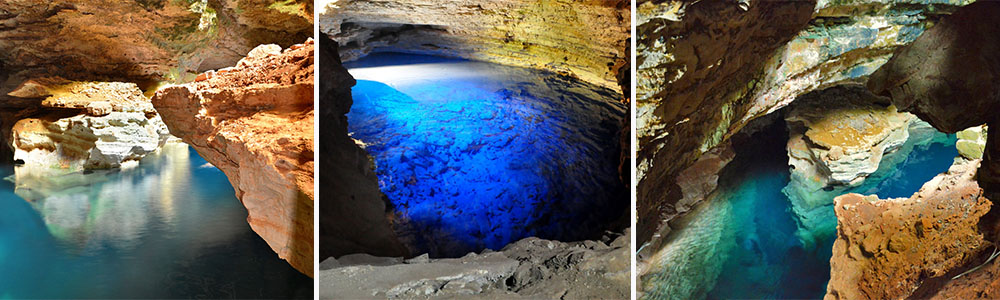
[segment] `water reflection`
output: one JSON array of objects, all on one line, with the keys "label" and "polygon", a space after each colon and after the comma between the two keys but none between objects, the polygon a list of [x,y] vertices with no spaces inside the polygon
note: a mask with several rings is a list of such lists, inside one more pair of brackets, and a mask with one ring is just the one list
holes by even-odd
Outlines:
[{"label": "water reflection", "polygon": [[133,169],[53,174],[52,170],[38,169],[27,166],[8,167],[8,180],[0,188],[0,271],[0,298],[61,298],[65,297],[130,298],[154,297],[159,298],[270,298],[311,297],[312,281],[293,269],[276,255],[246,224],[246,213],[224,174],[214,167],[201,168],[207,163],[184,143],[170,143],[157,154],[148,156]]}]

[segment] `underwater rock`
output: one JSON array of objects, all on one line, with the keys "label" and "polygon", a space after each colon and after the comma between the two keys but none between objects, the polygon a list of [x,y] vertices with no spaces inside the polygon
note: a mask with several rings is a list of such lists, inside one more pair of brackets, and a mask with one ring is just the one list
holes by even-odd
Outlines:
[{"label": "underwater rock", "polygon": [[908,297],[922,285],[936,278],[949,278],[958,274],[961,267],[970,263],[988,245],[978,225],[980,220],[991,208],[992,202],[985,197],[975,178],[980,161],[958,158],[949,170],[929,181],[913,197],[881,200],[874,196],[849,194],[835,198],[835,209],[838,221],[838,237],[834,243],[831,264],[831,274],[826,299],[899,299]]},{"label": "underwater rock", "polygon": [[331,257],[354,253],[368,253],[383,256],[409,256],[409,252],[400,242],[390,226],[387,218],[385,197],[380,190],[374,167],[374,159],[348,133],[347,115],[353,102],[350,88],[357,83],[340,63],[336,43],[323,35],[320,39],[320,72],[319,127],[323,135],[319,142],[320,158],[319,165],[323,171],[318,178],[320,189],[319,209],[320,221],[319,227],[320,257]]},{"label": "underwater rock", "polygon": [[71,172],[87,169],[102,169],[135,166],[141,158],[162,146],[170,136],[166,126],[149,101],[134,83],[108,82],[75,82],[54,78],[28,81],[10,94],[34,98],[48,96],[40,105],[48,110],[40,115],[18,120],[13,124],[11,146],[14,152],[13,159],[32,166]]},{"label": "underwater rock", "polygon": [[311,39],[302,44],[294,45],[282,52],[276,45],[262,45],[254,49],[234,67],[216,71],[206,75],[203,80],[183,85],[166,87],[157,92],[151,101],[173,134],[192,146],[207,160],[226,174],[248,213],[247,220],[253,230],[260,235],[277,254],[302,273],[312,276],[313,264],[313,130],[314,44]]},{"label": "underwater rock", "polygon": [[742,7],[739,1],[641,1],[636,2],[637,32],[636,84],[637,178],[637,242],[647,241],[661,220],[657,218],[679,199],[679,194],[669,182],[705,152],[727,140],[750,121],[779,109],[805,93],[844,82],[861,81],[889,58],[897,47],[910,43],[927,27],[965,2],[952,0],[930,1],[918,4],[911,1],[817,1],[747,1],[748,6]]},{"label": "underwater rock", "polygon": [[465,58],[521,67],[547,70],[576,77],[584,81],[621,91],[616,76],[621,69],[629,69],[627,48],[630,34],[629,1],[619,0],[585,1],[554,1],[540,5],[535,1],[382,0],[376,1],[341,0],[330,3],[320,9],[320,31],[340,43],[341,59],[351,61],[374,51],[392,51]]},{"label": "underwater rock", "polygon": [[536,238],[527,238],[511,244],[497,252],[470,253],[460,258],[407,260],[401,263],[392,259],[367,256],[359,257],[352,255],[339,259],[329,258],[322,263],[326,268],[321,267],[319,282],[320,298],[374,299],[427,297],[444,298],[454,297],[548,299],[562,298],[571,299],[597,298],[604,299],[623,299],[629,297],[630,262],[628,241],[630,237],[627,232],[606,244],[600,241],[589,241],[567,243]]}]

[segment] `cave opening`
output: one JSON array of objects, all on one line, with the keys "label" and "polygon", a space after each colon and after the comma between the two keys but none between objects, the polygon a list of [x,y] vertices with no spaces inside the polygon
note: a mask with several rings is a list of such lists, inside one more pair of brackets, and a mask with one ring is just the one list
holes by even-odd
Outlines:
[{"label": "cave opening", "polygon": [[[798,172],[808,169],[789,158],[795,148],[796,136],[803,136],[801,125],[789,113],[818,95],[824,105],[821,113],[835,116],[849,126],[857,121],[832,114],[830,98],[850,95],[852,88],[832,88],[801,96],[789,106],[754,120],[731,138],[736,157],[719,172],[718,188],[702,202],[685,215],[669,222],[673,230],[666,238],[662,252],[663,270],[644,279],[651,295],[673,295],[695,293],[691,298],[725,299],[730,298],[820,298],[827,293],[833,244],[836,238],[837,219],[833,207],[833,198],[847,193],[872,194],[882,198],[909,197],[936,175],[947,170],[958,155],[955,135],[942,133],[916,118],[901,128],[909,133],[904,142],[885,153],[875,171],[852,184],[809,185]],[[697,272],[702,276],[677,276]]]},{"label": "cave opening", "polygon": [[375,53],[345,64],[358,83],[352,88],[353,104],[347,118],[352,137],[361,141],[374,159],[380,189],[386,196],[391,224],[397,236],[413,255],[427,253],[432,257],[456,257],[486,249],[499,250],[508,244],[527,237],[572,241],[601,238],[607,231],[620,232],[626,226],[628,202],[617,168],[621,153],[617,142],[627,107],[618,101],[621,93],[572,78],[548,72],[452,58],[400,53]]}]

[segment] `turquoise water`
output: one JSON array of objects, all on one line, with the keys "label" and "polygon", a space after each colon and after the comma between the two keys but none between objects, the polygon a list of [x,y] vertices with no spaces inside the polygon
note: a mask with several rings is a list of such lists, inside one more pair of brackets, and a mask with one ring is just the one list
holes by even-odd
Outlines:
[{"label": "turquoise water", "polygon": [[628,207],[628,199],[618,174],[619,131],[626,109],[613,91],[549,73],[486,63],[407,54],[376,54],[346,65],[359,82],[352,90],[354,103],[347,117],[353,137],[365,143],[368,151],[374,157],[381,190],[386,194],[395,212],[394,228],[413,253],[428,253],[433,257],[454,257],[488,248],[496,250],[511,242],[530,236],[561,240],[577,240],[599,237],[612,221],[622,216]]},{"label": "turquoise water", "polygon": [[[738,155],[721,173],[718,192],[683,218],[671,223],[677,230],[671,233],[662,256],[656,259],[663,271],[644,278],[648,299],[746,299],[777,298],[810,299],[823,297],[830,274],[829,262],[835,232],[819,234],[817,246],[811,248],[795,233],[799,229],[788,198],[781,190],[791,181],[785,145],[788,136],[782,121],[749,138],[735,142]],[[907,144],[899,151],[885,156],[883,165],[862,184],[843,193],[877,194],[881,197],[909,197],[927,181],[949,168],[957,154],[954,136],[936,133],[935,137],[924,142]],[[831,197],[828,222],[836,223]]]},{"label": "turquoise water", "polygon": [[247,212],[240,203],[225,175],[184,144],[168,144],[161,153],[148,156],[135,169],[68,174],[60,176],[34,175],[35,171],[23,166],[0,168],[6,180],[0,181],[0,298],[18,299],[29,298],[312,298],[312,279],[299,273],[278,257],[250,228],[246,221]]}]

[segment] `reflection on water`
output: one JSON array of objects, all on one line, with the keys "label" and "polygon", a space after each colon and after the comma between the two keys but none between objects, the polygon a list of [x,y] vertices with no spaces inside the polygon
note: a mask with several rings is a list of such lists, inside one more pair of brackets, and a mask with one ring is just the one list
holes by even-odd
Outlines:
[{"label": "reflection on water", "polygon": [[[796,232],[799,228],[787,195],[781,191],[789,183],[790,174],[785,143],[788,139],[784,123],[779,122],[758,133],[744,143],[736,144],[738,155],[720,174],[718,191],[686,215],[670,223],[678,230],[671,232],[663,250],[651,262],[657,264],[658,272],[644,276],[645,299],[818,299],[824,296],[830,276],[830,260],[836,232],[819,234],[820,244],[809,248]],[[879,169],[858,186],[841,193],[875,194],[882,198],[910,196],[935,175],[947,170],[957,155],[955,135],[947,135],[930,129],[911,130],[911,138],[901,149],[884,156]],[[837,223],[832,204],[833,195],[829,195],[830,212],[824,222]]]},{"label": "reflection on water", "polygon": [[222,172],[213,167],[202,167],[206,162],[185,144],[169,144],[158,154],[147,156],[136,168],[55,175],[25,166],[5,167],[4,172],[11,175],[0,187],[0,298],[61,298],[65,297],[128,298],[266,298],[311,297],[312,281],[279,258],[246,224],[246,211],[235,197],[232,187]]},{"label": "reflection on water", "polygon": [[348,64],[349,70],[359,81],[352,91],[354,103],[348,116],[349,129],[355,138],[364,142],[375,159],[380,186],[397,212],[395,228],[400,237],[416,253],[428,253],[432,256],[457,256],[486,248],[499,249],[511,242],[528,236],[564,240],[596,238],[627,209],[628,201],[618,174],[619,141],[618,130],[626,113],[615,92],[554,74],[487,63],[402,54],[376,54]]}]

